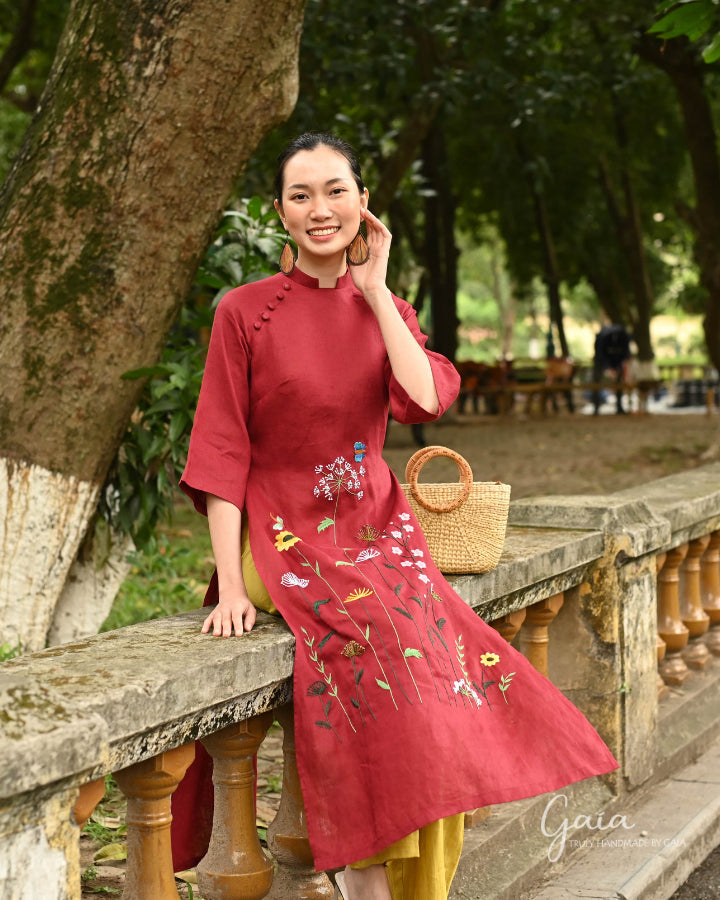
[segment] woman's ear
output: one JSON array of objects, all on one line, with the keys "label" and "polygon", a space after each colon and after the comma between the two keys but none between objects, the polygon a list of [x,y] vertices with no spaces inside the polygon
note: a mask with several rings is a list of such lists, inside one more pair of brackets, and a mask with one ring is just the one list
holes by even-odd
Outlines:
[{"label": "woman's ear", "polygon": [[277,199],[274,201],[274,205],[276,212],[277,212],[283,226],[287,230],[281,205]]},{"label": "woman's ear", "polygon": [[360,200],[361,208],[366,209],[368,208],[369,192],[367,188],[365,188],[360,196]]}]

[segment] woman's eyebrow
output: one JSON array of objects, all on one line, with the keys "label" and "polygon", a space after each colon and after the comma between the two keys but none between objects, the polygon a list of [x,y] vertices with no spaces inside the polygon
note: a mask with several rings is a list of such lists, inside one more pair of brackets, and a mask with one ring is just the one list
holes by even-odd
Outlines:
[{"label": "woman's eyebrow", "polygon": [[[330,186],[336,183],[343,183],[347,181],[347,179],[342,177],[335,177],[325,182],[326,187]],[[302,183],[295,183],[288,186],[288,190],[299,189],[309,189],[309,185]]]}]

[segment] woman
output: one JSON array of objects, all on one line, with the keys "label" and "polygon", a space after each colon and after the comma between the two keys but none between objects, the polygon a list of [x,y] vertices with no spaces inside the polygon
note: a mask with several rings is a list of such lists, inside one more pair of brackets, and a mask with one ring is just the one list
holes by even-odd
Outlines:
[{"label": "woman", "polygon": [[[455,594],[432,563],[425,540],[400,487],[381,457],[388,406],[396,422],[434,421],[455,400],[460,379],[450,362],[426,349],[411,306],[392,295],[385,283],[391,234],[368,209],[368,193],[351,147],[330,135],[308,134],[295,140],[279,159],[275,207],[298,251],[296,263],[283,251],[283,273],[227,293],[218,307],[182,487],[208,519],[217,569],[206,603],[217,603],[204,622],[203,632],[226,637],[252,630],[257,606],[284,616],[296,637],[294,697],[299,769],[316,869],[345,867],[344,894],[348,900],[439,900],[446,897],[462,845],[462,812],[476,807],[535,795],[617,767],[615,760],[582,715]],[[358,236],[361,222],[367,227],[367,248]]]}]

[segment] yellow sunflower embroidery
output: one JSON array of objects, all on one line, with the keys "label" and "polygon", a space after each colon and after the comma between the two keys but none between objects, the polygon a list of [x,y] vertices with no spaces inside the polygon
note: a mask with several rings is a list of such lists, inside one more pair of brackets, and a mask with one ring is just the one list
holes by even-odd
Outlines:
[{"label": "yellow sunflower embroidery", "polygon": [[371,596],[374,592],[367,588],[355,588],[346,598],[346,602],[351,602],[355,600]]},{"label": "yellow sunflower embroidery", "polygon": [[499,655],[492,652],[486,652],[481,656],[480,660],[482,664],[489,667],[493,666],[498,663],[500,659]]},{"label": "yellow sunflower embroidery", "polygon": [[287,550],[301,539],[290,532],[283,530],[276,535],[275,540],[275,548],[279,551]]}]

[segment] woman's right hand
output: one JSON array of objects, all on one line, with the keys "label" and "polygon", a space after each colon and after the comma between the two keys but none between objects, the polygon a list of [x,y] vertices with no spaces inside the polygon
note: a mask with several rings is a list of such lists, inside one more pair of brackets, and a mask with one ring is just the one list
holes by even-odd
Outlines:
[{"label": "woman's right hand", "polygon": [[245,632],[250,632],[256,621],[256,610],[249,598],[238,595],[229,600],[222,599],[204,621],[201,632],[206,633],[211,631],[214,636],[230,637],[234,631],[235,635],[240,636]]}]

